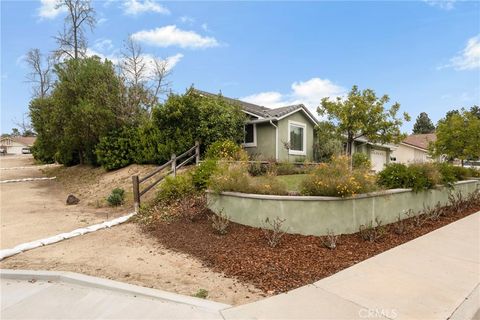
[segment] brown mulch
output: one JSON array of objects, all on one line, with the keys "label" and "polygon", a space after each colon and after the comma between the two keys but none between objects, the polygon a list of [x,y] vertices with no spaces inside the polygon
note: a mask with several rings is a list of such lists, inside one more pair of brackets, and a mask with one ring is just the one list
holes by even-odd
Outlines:
[{"label": "brown mulch", "polygon": [[437,220],[429,220],[420,227],[411,227],[406,234],[399,235],[394,232],[394,224],[386,225],[386,232],[382,238],[376,242],[364,241],[359,234],[341,235],[336,250],[327,249],[322,243],[322,237],[285,234],[280,244],[274,248],[269,247],[261,229],[230,223],[227,235],[219,235],[214,233],[209,220],[205,216],[194,222],[179,220],[168,223],[157,223],[154,228],[149,231],[167,248],[177,251],[190,254],[198,258],[207,266],[230,277],[236,277],[241,281],[252,284],[258,288],[270,294],[284,292],[314,282],[331,275],[373,256],[432,231],[480,210],[479,206],[465,212],[459,213],[452,213]]}]

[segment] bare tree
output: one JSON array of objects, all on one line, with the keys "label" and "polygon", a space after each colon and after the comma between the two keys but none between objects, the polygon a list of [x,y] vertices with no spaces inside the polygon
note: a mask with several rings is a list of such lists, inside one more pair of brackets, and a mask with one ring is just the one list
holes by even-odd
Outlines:
[{"label": "bare tree", "polygon": [[152,104],[158,103],[159,98],[168,92],[171,83],[168,79],[171,73],[167,60],[163,60],[158,58],[153,58],[153,71],[150,79],[152,83]]},{"label": "bare tree", "polygon": [[136,87],[142,85],[146,78],[147,65],[144,58],[143,50],[140,44],[134,40],[129,36],[124,43],[124,49],[122,52],[122,60],[120,66],[122,72],[127,82]]},{"label": "bare tree", "polygon": [[31,70],[27,75],[27,81],[33,83],[33,96],[39,98],[45,98],[51,88],[52,84],[52,72],[53,60],[51,56],[43,57],[39,49],[35,48],[28,51],[26,55],[25,60]]},{"label": "bare tree", "polygon": [[85,55],[87,47],[87,40],[85,36],[85,27],[89,27],[91,31],[92,31],[96,24],[95,11],[91,4],[91,0],[60,0],[56,7],[57,9],[63,7],[67,8],[67,15],[65,18],[64,27],[64,31],[55,37],[59,47],[55,52],[57,57],[64,57],[66,56],[75,59]]},{"label": "bare tree", "polygon": [[25,137],[30,136],[34,136],[35,134],[32,127],[29,115],[28,113],[24,113],[23,115],[22,113],[22,120],[20,121],[15,120],[14,123],[16,126],[20,128],[18,136],[19,135],[21,135]]}]

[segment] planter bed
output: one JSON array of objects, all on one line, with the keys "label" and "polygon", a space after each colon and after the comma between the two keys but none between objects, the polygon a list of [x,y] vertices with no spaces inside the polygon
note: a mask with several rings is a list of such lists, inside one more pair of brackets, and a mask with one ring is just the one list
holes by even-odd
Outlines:
[{"label": "planter bed", "polygon": [[405,212],[409,210],[420,211],[427,207],[433,207],[440,202],[443,206],[447,203],[450,192],[461,192],[465,197],[480,186],[480,180],[468,180],[455,183],[453,191],[441,185],[434,189],[414,193],[411,189],[395,189],[367,194],[363,194],[347,198],[312,196],[282,196],[238,193],[239,192],[225,192],[218,194],[209,191],[209,208],[216,213],[224,212],[233,222],[254,227],[263,227],[265,219],[271,219],[279,218],[284,219],[284,227],[288,229],[289,233],[320,236],[325,235],[330,231],[336,234],[350,234],[358,232],[360,226],[368,224],[378,218],[384,224],[395,222],[398,218],[402,219],[406,218]]},{"label": "planter bed", "polygon": [[[321,237],[292,234],[285,234],[278,246],[274,248],[269,247],[261,229],[233,223],[229,225],[227,235],[218,235],[213,232],[210,222],[205,215],[195,222],[191,222],[179,219],[169,223],[165,222],[158,223],[148,231],[163,245],[170,249],[197,257],[205,265],[230,277],[235,277],[244,282],[252,284],[267,294],[284,292],[308,284],[312,283],[389,249],[411,240],[443,226],[480,210],[480,205],[467,211],[451,213],[436,220],[427,220],[422,226],[409,228],[406,234],[399,235],[394,232],[394,224],[386,225],[386,233],[376,242],[364,241],[359,234],[340,235],[336,250],[330,250],[323,246]],[[406,218],[405,223],[410,224],[411,220]]]}]

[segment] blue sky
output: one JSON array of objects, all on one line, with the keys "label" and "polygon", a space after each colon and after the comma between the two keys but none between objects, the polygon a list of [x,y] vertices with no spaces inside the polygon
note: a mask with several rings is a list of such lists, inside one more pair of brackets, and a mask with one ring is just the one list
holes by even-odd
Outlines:
[{"label": "blue sky", "polygon": [[[124,1],[93,1],[99,22],[93,33],[87,32],[90,52],[118,61],[123,41],[130,35],[142,44],[146,54],[168,59],[172,70],[171,82],[173,91],[182,92],[193,83],[199,89],[215,92],[272,107],[301,102],[313,110],[323,96],[341,96],[355,84],[362,88],[373,88],[379,95],[386,93],[412,116],[413,120],[402,128],[409,133],[418,114],[425,110],[436,123],[449,109],[480,104],[480,2],[447,1],[349,2],[156,2],[152,0],[129,0]],[[54,0],[30,1],[7,1],[1,0],[1,132],[8,132],[27,110],[31,94],[30,84],[25,82],[26,67],[21,57],[31,48],[38,48],[45,53],[55,49],[54,35],[62,29],[64,13],[54,8]]]}]

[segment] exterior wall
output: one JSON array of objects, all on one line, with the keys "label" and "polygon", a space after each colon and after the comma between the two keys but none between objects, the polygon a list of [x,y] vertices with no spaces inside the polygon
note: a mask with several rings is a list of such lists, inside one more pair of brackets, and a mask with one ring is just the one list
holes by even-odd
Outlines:
[{"label": "exterior wall", "polygon": [[[348,198],[294,196],[275,196],[226,192],[221,194],[208,193],[210,210],[218,213],[223,210],[224,214],[228,215],[230,220],[238,223],[255,227],[264,227],[265,218],[275,219],[277,217],[285,219],[284,226],[291,234],[316,235],[326,235],[330,229],[336,234],[351,234],[359,231],[359,227],[373,221],[377,218],[384,224],[395,222],[399,216],[404,219],[406,210],[411,209],[417,212],[424,209],[424,205],[432,207],[438,203],[444,204],[448,203],[449,189],[443,187],[416,193],[408,189],[396,189]],[[455,191],[466,195],[480,188],[480,180],[461,181],[455,185]]]},{"label": "exterior wall", "polygon": [[22,150],[24,147],[28,147],[28,146],[17,142],[7,138],[6,139],[2,139],[0,142],[0,149],[5,149],[8,155],[9,154],[22,154]]},{"label": "exterior wall", "polygon": [[[314,127],[311,120],[302,112],[297,112],[283,119],[278,122],[278,151],[279,161],[301,162],[306,160],[311,161],[313,160]],[[306,124],[306,156],[294,155],[289,155],[288,150],[284,148],[283,142],[289,141],[288,121],[292,121],[304,123]]]},{"label": "exterior wall", "polygon": [[250,156],[254,156],[256,159],[263,160],[275,159],[275,134],[276,128],[269,123],[260,123],[256,125],[256,131],[257,147],[244,147]]},{"label": "exterior wall", "polygon": [[431,157],[429,157],[427,152],[401,144],[400,144],[396,150],[392,153],[392,157],[395,157],[397,163],[403,163],[405,164],[417,162],[428,162],[433,161]]},{"label": "exterior wall", "polygon": [[[372,151],[378,150],[381,151],[385,151],[385,164],[386,164],[390,163],[391,151],[389,148],[385,148],[378,146],[373,146],[369,144],[364,144],[360,143],[357,145],[355,145],[355,152],[359,152],[366,153],[372,163],[372,168],[375,168],[376,165],[372,156]],[[380,169],[375,171],[379,171],[382,169],[378,168]]]}]

